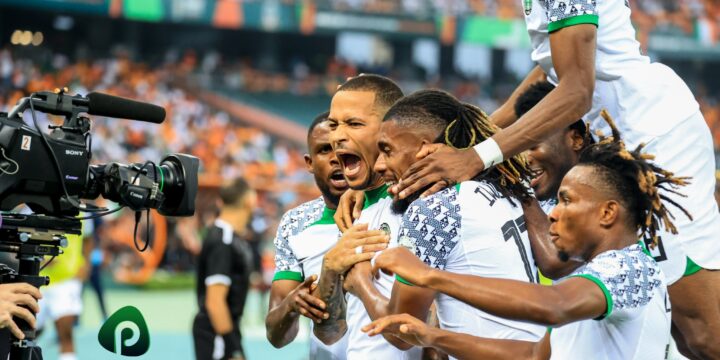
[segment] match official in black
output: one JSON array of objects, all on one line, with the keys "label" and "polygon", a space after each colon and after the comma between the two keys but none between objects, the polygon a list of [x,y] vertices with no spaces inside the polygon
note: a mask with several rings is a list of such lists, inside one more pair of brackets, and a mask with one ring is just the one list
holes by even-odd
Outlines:
[{"label": "match official in black", "polygon": [[221,188],[216,219],[208,225],[197,264],[197,293],[199,312],[196,316],[193,325],[193,334],[196,358],[200,360],[221,359],[244,360],[239,322],[242,315],[249,287],[249,276],[253,268],[251,250],[245,239],[241,237],[247,226],[247,222],[254,206],[255,194],[244,180],[238,179],[231,184]]}]

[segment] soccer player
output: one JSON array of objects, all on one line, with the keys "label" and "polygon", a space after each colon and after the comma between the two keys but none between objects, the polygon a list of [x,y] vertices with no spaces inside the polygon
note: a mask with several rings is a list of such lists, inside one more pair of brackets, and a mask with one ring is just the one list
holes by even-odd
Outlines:
[{"label": "soccer player", "polygon": [[[431,267],[454,273],[509,279],[532,283],[537,282],[537,273],[526,230],[521,203],[531,197],[524,183],[531,176],[523,158],[518,156],[509,159],[473,180],[464,182],[408,204],[407,199],[394,202],[393,210],[403,215],[399,243],[408,248],[423,262]],[[493,135],[497,129],[478,107],[462,103],[446,92],[437,90],[421,90],[398,101],[387,113],[381,127],[378,146],[381,153],[374,168],[382,175],[387,183],[395,183],[406,169],[416,161],[415,155],[423,145],[441,142],[457,148],[467,148]],[[487,338],[512,339],[536,342],[543,337],[545,330],[542,326],[506,319],[480,311],[451,297],[426,288],[416,287],[399,277],[393,286],[388,313],[408,313],[420,319],[426,319],[431,304],[435,299],[440,327]]]},{"label": "soccer player", "polygon": [[[679,178],[648,161],[651,157],[641,152],[642,146],[630,153],[619,139],[619,133],[614,132],[614,140],[606,139],[582,152],[578,163],[564,178],[558,192],[558,203],[549,216],[551,223],[550,232],[560,257],[577,259],[586,263],[562,281],[552,286],[544,286],[509,280],[458,274],[431,268],[405,249],[389,249],[376,258],[375,267],[392,272],[414,284],[441,292],[494,315],[553,327],[540,342],[530,342],[487,339],[428,328],[407,315],[398,315],[377,320],[363,329],[373,335],[386,332],[418,346],[434,346],[458,358],[542,359],[663,359],[666,353],[670,327],[670,313],[667,307],[666,288],[663,272],[638,240],[638,231],[656,240],[660,225],[670,232],[677,232],[659,189],[676,193],[677,186],[685,184],[685,178]],[[674,205],[687,214],[683,208],[672,200],[666,203]]]},{"label": "soccer player", "polygon": [[197,262],[197,296],[199,311],[194,320],[192,329],[196,359],[226,359],[241,360],[245,358],[239,326],[239,321],[242,316],[249,286],[249,277],[253,268],[251,250],[245,239],[241,237],[251,209],[255,208],[255,193],[241,177],[220,189],[220,199],[216,218],[206,233]]},{"label": "soccer player", "polygon": [[[627,0],[525,0],[526,22],[533,46],[532,59],[539,64],[519,86],[507,102],[492,115],[493,121],[505,129],[472,149],[459,150],[446,147],[441,149],[426,149],[422,155],[437,150],[433,155],[414,165],[391,192],[403,198],[435,182],[434,192],[448,184],[469,179],[483,170],[531,147],[582,117],[589,122],[592,129],[608,133],[599,114],[605,108],[616,119],[629,148],[633,148],[642,143],[647,144],[646,150],[656,155],[655,162],[665,169],[694,179],[685,191],[690,196],[683,198],[663,191],[663,195],[679,203],[695,217],[693,222],[683,218],[676,221],[680,235],[662,233],[658,244],[659,257],[667,259],[659,263],[667,275],[673,308],[673,334],[682,353],[692,358],[720,359],[720,342],[716,340],[720,330],[720,270],[720,242],[720,214],[713,196],[716,180],[714,176],[715,164],[712,137],[692,94],[684,82],[670,68],[658,63],[653,63],[641,53],[630,18],[630,8]],[[516,96],[545,75],[557,87],[534,108],[518,119],[512,110]]]},{"label": "soccer player", "polygon": [[[283,347],[293,341],[297,335],[300,315],[306,316],[316,324],[328,317],[325,307],[325,303],[313,295],[314,285],[320,272],[323,257],[326,252],[335,245],[341,235],[332,218],[339,198],[347,188],[347,184],[336,156],[332,150],[329,138],[330,132],[326,112],[315,118],[308,130],[307,141],[309,153],[304,156],[308,171],[312,173],[322,196],[288,211],[281,219],[275,241],[275,252],[276,272],[272,283],[268,314],[266,320],[267,339],[277,348]],[[310,358],[317,359],[345,359],[346,343],[344,339],[328,347],[312,336]]]},{"label": "soccer player", "polygon": [[[547,231],[549,224],[546,216],[557,203],[556,198],[557,191],[564,176],[577,162],[581,151],[594,142],[585,123],[580,119],[546,138],[538,144],[530,148],[526,153],[529,167],[534,176],[530,183],[537,200],[527,201],[522,203],[527,227],[536,264],[540,268],[543,275],[551,279],[558,279],[568,274],[582,264],[574,261],[559,261],[556,250],[551,241]],[[514,111],[518,119],[534,107],[556,88],[550,83],[543,80],[530,86],[518,96],[514,106]]]},{"label": "soccer player", "polygon": [[[365,190],[364,208],[356,224],[345,232],[342,239],[324,257],[318,288],[320,297],[327,305],[328,318],[314,327],[314,334],[326,344],[333,344],[347,332],[347,359],[398,359],[419,357],[419,351],[403,352],[381,338],[369,338],[359,330],[362,325],[386,313],[378,313],[379,306],[372,302],[366,302],[351,293],[345,294],[343,288],[343,278],[347,279],[370,272],[370,257],[360,258],[367,249],[349,237],[366,232],[373,238],[382,239],[384,248],[389,240],[390,246],[395,246],[401,218],[390,210],[392,201],[386,192],[387,187],[380,176],[372,170],[378,155],[377,138],[382,118],[393,103],[404,95],[396,84],[387,78],[375,75],[362,75],[350,79],[341,85],[332,99],[329,118],[331,132],[330,139],[350,189]],[[372,288],[384,298],[389,298],[394,279],[386,274],[372,280]],[[360,273],[354,267],[366,267],[368,271]]]}]

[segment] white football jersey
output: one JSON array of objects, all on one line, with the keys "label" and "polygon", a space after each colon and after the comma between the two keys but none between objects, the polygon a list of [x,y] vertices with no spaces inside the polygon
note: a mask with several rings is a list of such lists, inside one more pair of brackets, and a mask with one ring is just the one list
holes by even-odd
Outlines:
[{"label": "white football jersey", "polygon": [[587,359],[610,360],[620,359],[637,360],[665,359],[670,338],[671,314],[664,275],[658,265],[648,254],[644,253],[641,245],[637,244],[619,250],[610,250],[599,255],[573,273],[568,277],[583,277],[597,284],[605,294],[608,306],[605,314],[598,319],[576,322],[552,330],[550,337],[551,343],[552,359]]},{"label": "white football jersey", "polygon": [[596,81],[591,110],[583,119],[590,122],[591,130],[600,130],[608,136],[611,131],[599,114],[602,109],[607,109],[615,120],[629,148],[648,142],[657,136],[668,133],[675,125],[688,118],[698,110],[699,106],[685,83],[667,66],[657,63],[651,64],[650,59],[642,54],[630,18],[631,11],[627,0],[532,0],[530,8],[526,8],[526,22],[532,45],[532,60],[538,63],[548,76],[550,82],[557,84],[558,78],[552,62],[549,37],[551,33],[565,27],[581,24],[593,24],[597,26],[597,44],[595,65]]},{"label": "white football jersey", "polygon": [[[346,296],[347,306],[347,318],[348,335],[347,360],[388,359],[419,359],[421,355],[421,349],[415,347],[405,351],[400,350],[388,342],[380,335],[372,337],[361,331],[362,327],[371,323],[372,321],[361,300],[348,292]],[[388,187],[385,185],[377,189],[366,191],[364,207],[360,216],[354,223],[368,224],[368,230],[384,230],[390,237],[389,247],[397,246],[397,240],[402,216],[394,214],[391,210],[392,199],[387,192]],[[390,298],[394,280],[392,276],[380,272],[379,278],[374,280],[374,285],[385,297]]]},{"label": "white football jersey", "polygon": [[[306,277],[315,274],[319,276],[322,268],[323,255],[334,246],[339,238],[340,232],[333,219],[335,211],[326,207],[322,197],[308,202],[288,211],[281,219],[274,242],[276,271],[273,280],[292,280],[300,282],[304,281]],[[313,335],[311,335],[311,358],[330,358],[334,360],[342,360],[346,358],[347,336],[330,346],[325,345]]]},{"label": "white football jersey", "polygon": [[[517,280],[533,283],[538,283],[538,274],[531,250],[522,209],[518,200],[513,203],[499,192],[493,184],[485,181],[467,181],[413,202],[404,215],[399,241],[404,246],[408,246],[427,265],[452,273]],[[436,298],[438,318],[442,329],[486,338],[539,341],[547,331],[545,327],[524,322],[504,319],[484,312],[440,292]]]}]

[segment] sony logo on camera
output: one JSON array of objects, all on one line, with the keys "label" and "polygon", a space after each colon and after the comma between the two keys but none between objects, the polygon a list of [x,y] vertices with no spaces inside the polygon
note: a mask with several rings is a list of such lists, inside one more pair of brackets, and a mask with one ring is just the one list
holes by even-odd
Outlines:
[{"label": "sony logo on camera", "polygon": [[85,151],[79,150],[74,150],[66,149],[65,152],[66,155],[79,156],[83,156],[84,152]]}]

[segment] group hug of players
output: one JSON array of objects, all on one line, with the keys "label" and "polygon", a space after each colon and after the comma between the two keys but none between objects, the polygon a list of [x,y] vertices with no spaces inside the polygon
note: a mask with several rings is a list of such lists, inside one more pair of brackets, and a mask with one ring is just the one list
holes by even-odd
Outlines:
[{"label": "group hug of players", "polygon": [[[276,267],[266,324],[268,340],[276,347],[286,346],[297,336],[300,315],[313,320],[311,359],[414,359],[445,354],[459,359],[665,359],[673,337],[679,351],[690,359],[720,359],[720,215],[714,199],[715,165],[711,134],[688,87],[668,67],[650,61],[638,51],[625,1],[534,0],[524,2],[536,66],[503,106],[489,116],[476,106],[461,102],[444,91],[428,89],[406,95],[388,78],[370,74],[357,76],[342,84],[332,99],[328,113],[317,116],[308,133],[307,165],[323,195],[284,214],[275,239]],[[552,284],[539,284],[542,273]]]}]

